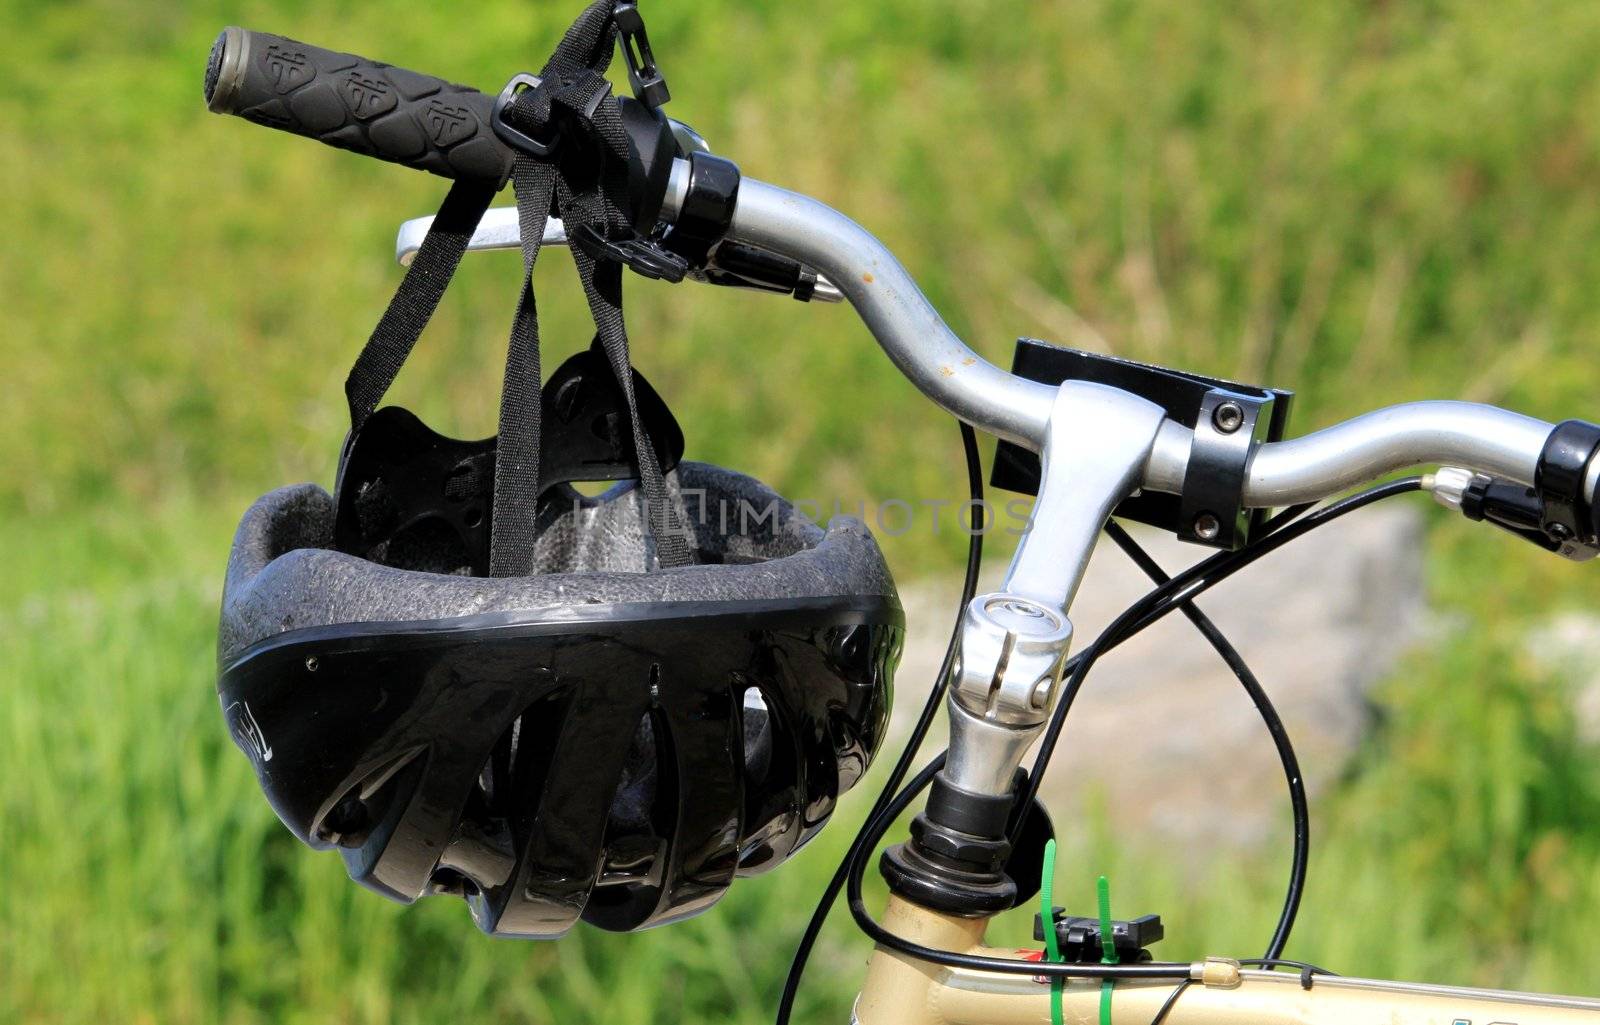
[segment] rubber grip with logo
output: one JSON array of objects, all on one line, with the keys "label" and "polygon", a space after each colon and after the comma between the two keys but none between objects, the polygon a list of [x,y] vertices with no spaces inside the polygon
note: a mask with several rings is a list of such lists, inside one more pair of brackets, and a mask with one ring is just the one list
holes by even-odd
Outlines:
[{"label": "rubber grip with logo", "polygon": [[473,89],[353,55],[319,48],[276,35],[230,27],[220,34],[210,56],[205,81],[207,108],[317,140],[331,146],[398,163],[452,179],[475,179],[503,183],[510,171],[514,153],[494,133],[490,120],[493,98]]}]

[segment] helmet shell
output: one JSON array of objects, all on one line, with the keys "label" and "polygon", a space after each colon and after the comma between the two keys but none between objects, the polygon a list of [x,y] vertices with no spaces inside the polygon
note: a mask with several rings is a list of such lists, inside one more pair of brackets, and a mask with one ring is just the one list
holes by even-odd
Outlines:
[{"label": "helmet shell", "polygon": [[607,929],[632,930],[692,915],[717,901],[734,879],[779,865],[824,825],[840,795],[860,778],[884,738],[904,618],[879,549],[860,522],[837,517],[824,532],[749,477],[685,462],[675,488],[772,513],[757,528],[728,531],[712,517],[695,517],[699,565],[644,573],[615,568],[638,538],[637,492],[626,488],[575,502],[542,530],[544,573],[516,579],[457,576],[385,566],[328,549],[333,500],[311,484],[272,492],[248,511],[236,537],[224,602],[218,690],[228,724],[280,818],[304,843],[341,851],[351,878],[399,901],[444,891],[467,898],[479,927],[494,934],[559,937],[580,918]]}]

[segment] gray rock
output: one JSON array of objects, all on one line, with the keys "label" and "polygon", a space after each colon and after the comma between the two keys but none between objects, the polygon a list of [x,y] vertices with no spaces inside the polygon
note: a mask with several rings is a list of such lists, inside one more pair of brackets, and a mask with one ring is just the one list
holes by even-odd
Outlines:
[{"label": "gray rock", "polygon": [[1541,668],[1569,682],[1572,689],[1573,708],[1581,738],[1590,743],[1600,743],[1600,616],[1578,612],[1566,612],[1555,616],[1542,626],[1530,632],[1527,642],[1528,655]]},{"label": "gray rock", "polygon": [[[1287,800],[1278,758],[1257,712],[1225,665],[1181,614],[1175,613],[1107,656],[1091,674],[1066,726],[1041,792],[1057,822],[1092,805],[1105,808],[1111,823],[1152,841],[1182,842],[1187,852],[1251,846],[1279,834],[1287,820]],[[1343,773],[1372,717],[1367,694],[1424,630],[1422,519],[1415,509],[1390,504],[1362,511],[1328,525],[1250,567],[1208,593],[1199,603],[1233,641],[1256,672],[1291,732],[1312,799]],[[947,579],[902,588],[910,630],[897,688],[897,718],[902,737],[920,708],[947,644],[960,579]],[[1149,588],[1149,581],[1108,541],[1098,550],[1072,611],[1078,651],[1118,614]],[[1150,531],[1135,535],[1170,574],[1210,553]],[[986,571],[983,590],[997,589],[1004,567],[996,564]],[[946,737],[941,722],[934,738],[941,747]]]}]

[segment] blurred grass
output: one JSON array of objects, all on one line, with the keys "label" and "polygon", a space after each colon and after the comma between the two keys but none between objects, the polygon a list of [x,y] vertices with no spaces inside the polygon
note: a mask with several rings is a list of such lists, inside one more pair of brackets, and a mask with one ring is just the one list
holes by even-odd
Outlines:
[{"label": "blurred grass", "polygon": [[[462,12],[413,4],[0,2],[8,237],[0,250],[2,405],[0,520],[7,543],[0,593],[0,1021],[760,1021],[769,1016],[788,951],[865,798],[848,800],[837,826],[780,873],[739,884],[716,912],[667,931],[620,938],[581,930],[560,944],[491,943],[446,901],[401,910],[349,885],[336,859],[303,852],[274,820],[222,731],[209,685],[217,584],[234,516],[261,490],[294,479],[328,480],[341,433],[341,377],[399,277],[389,256],[397,221],[435,208],[440,182],[206,114],[198,94],[204,54],[223,23],[272,29],[485,86],[541,59],[573,4],[485,3]],[[1600,305],[1600,6],[1578,2],[1287,4],[1103,0],[1031,5],[920,0],[815,6],[718,1],[650,7],[651,31],[683,116],[754,176],[812,193],[854,214],[895,248],[955,329],[998,363],[1020,333],[1298,389],[1300,430],[1398,399],[1459,394],[1549,417],[1594,415]],[[1576,733],[1568,692],[1530,663],[1520,637],[1540,612],[1594,601],[1587,574],[1453,521],[1433,533],[1432,592],[1451,625],[1383,694],[1384,720],[1350,779],[1317,807],[1313,884],[1291,954],[1354,972],[1593,993],[1600,935],[1571,925],[1600,911],[1600,758]],[[692,455],[754,472],[787,493],[851,507],[867,498],[946,498],[959,483],[954,431],[892,371],[848,311],[630,281],[636,359],[682,417]],[[1136,839],[1083,833],[1060,885],[1085,904],[1094,872],[1111,870],[1120,906],[1158,908],[1170,922],[1165,954],[1255,953],[1271,927],[1282,870],[1276,851],[1242,858],[1198,881]],[[510,257],[472,259],[393,396],[451,433],[488,434],[517,263]],[[839,921],[817,955],[803,1020],[843,1020],[866,947]],[[553,354],[587,344],[584,315],[559,252],[543,265],[541,305]],[[964,539],[918,531],[885,542],[901,576],[952,567]]]}]

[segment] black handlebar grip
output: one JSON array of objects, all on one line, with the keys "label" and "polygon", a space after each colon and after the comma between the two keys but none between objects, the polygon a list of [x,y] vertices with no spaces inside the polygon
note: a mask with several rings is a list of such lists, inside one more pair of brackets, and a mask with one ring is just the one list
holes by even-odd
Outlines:
[{"label": "black handlebar grip", "polygon": [[271,34],[229,27],[220,34],[210,55],[205,81],[206,106],[213,112],[235,114],[253,122],[315,139],[331,146],[410,166],[452,179],[477,179],[502,184],[509,174],[514,154],[494,133],[490,120],[494,99],[476,90],[349,54],[330,51]]}]

